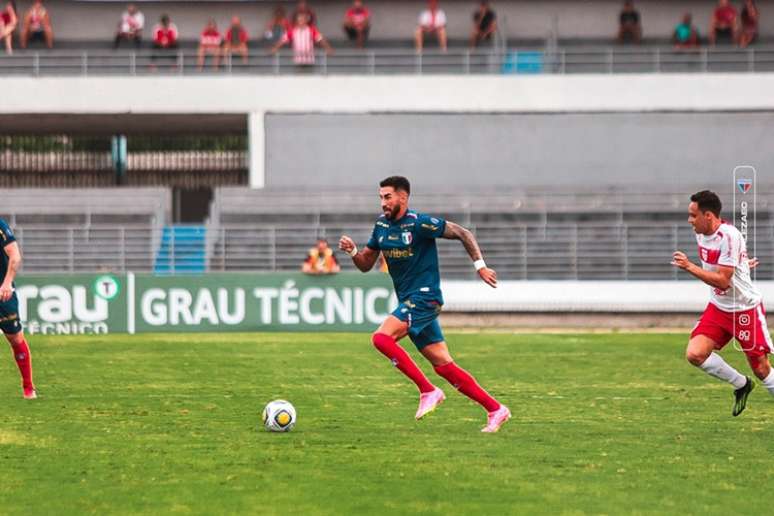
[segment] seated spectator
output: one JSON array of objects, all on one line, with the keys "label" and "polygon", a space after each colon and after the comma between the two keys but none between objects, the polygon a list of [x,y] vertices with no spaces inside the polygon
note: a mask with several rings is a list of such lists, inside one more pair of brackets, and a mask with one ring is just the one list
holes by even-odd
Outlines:
[{"label": "seated spectator", "polygon": [[126,11],[123,14],[119,23],[117,32],[114,43],[114,48],[118,48],[121,42],[125,40],[134,44],[135,48],[140,48],[141,43],[142,31],[144,27],[144,15],[138,10],[134,4],[129,4]]},{"label": "seated spectator", "polygon": [[25,14],[22,29],[20,41],[22,48],[27,48],[28,42],[37,40],[43,41],[49,49],[53,48],[53,32],[49,14],[42,4],[42,0],[35,0],[33,4]]},{"label": "seated spectator", "polygon": [[247,32],[242,25],[239,17],[233,15],[230,26],[226,33],[224,45],[224,56],[229,56],[235,52],[241,55],[243,64],[247,64],[248,60],[248,47],[247,43],[249,38]]},{"label": "seated spectator", "polygon": [[730,4],[729,0],[719,0],[711,19],[709,30],[709,39],[711,44],[731,44],[736,40],[737,18],[737,10]]},{"label": "seated spectator", "polygon": [[209,19],[204,29],[201,33],[197,53],[197,64],[199,72],[203,70],[205,60],[208,55],[213,56],[213,66],[216,71],[218,69],[222,52],[221,47],[223,41],[214,19]]},{"label": "seated spectator", "polygon": [[364,48],[366,39],[368,38],[370,27],[370,12],[363,4],[362,0],[354,0],[352,6],[346,11],[343,26],[344,31],[350,40],[354,40],[358,48]]},{"label": "seated spectator", "polygon": [[619,29],[617,39],[619,43],[631,42],[632,43],[640,43],[642,35],[642,30],[639,12],[635,9],[632,1],[627,0],[624,5],[619,17]]},{"label": "seated spectator", "polygon": [[294,63],[302,69],[306,69],[314,65],[315,59],[315,44],[319,44],[325,48],[327,54],[331,54],[333,49],[324,37],[314,26],[310,25],[308,14],[302,12],[297,15],[296,23],[271,49],[271,53],[276,53],[280,48],[289,43],[292,45],[294,56]]},{"label": "seated spectator", "polygon": [[160,21],[154,28],[153,33],[153,46],[155,51],[151,59],[155,62],[158,57],[163,57],[165,61],[171,61],[174,68],[176,61],[176,57],[171,51],[178,49],[178,42],[179,34],[176,25],[172,22],[167,14],[162,14]]},{"label": "seated spectator", "polygon": [[479,7],[474,13],[473,18],[473,27],[470,42],[470,47],[475,48],[479,43],[490,40],[492,36],[497,30],[496,13],[491,9],[489,0],[481,0]]},{"label": "seated spectator", "polygon": [[739,39],[739,43],[740,47],[745,48],[757,40],[758,32],[759,12],[754,0],[745,0],[741,13],[741,29]]},{"label": "seated spectator", "polygon": [[308,5],[307,0],[299,0],[297,6],[295,10],[292,14],[291,20],[294,24],[298,18],[298,15],[303,13],[307,15],[309,20],[308,25],[315,26],[317,21],[316,16],[314,12]]},{"label": "seated spectator", "polygon": [[17,26],[18,20],[15,7],[13,0],[10,0],[0,13],[0,38],[5,44],[6,53],[9,55],[13,55],[13,34]]},{"label": "seated spectator", "polygon": [[340,272],[340,266],[332,250],[325,239],[318,239],[316,247],[310,249],[306,258],[302,265],[302,272],[315,275],[326,274],[334,274]]},{"label": "seated spectator", "polygon": [[418,26],[415,32],[415,43],[417,52],[421,52],[423,48],[424,38],[425,34],[435,34],[438,39],[439,45],[442,51],[446,51],[447,47],[446,18],[445,12],[438,7],[438,0],[428,0],[428,8],[420,13],[418,22]]},{"label": "seated spectator", "polygon": [[270,21],[264,34],[264,39],[271,43],[276,43],[291,29],[292,25],[286,17],[284,8],[282,6],[278,6],[274,9],[272,21]]},{"label": "seated spectator", "polygon": [[699,46],[699,35],[698,31],[692,23],[692,17],[690,13],[686,13],[683,17],[681,22],[676,26],[673,35],[673,42],[676,50],[682,50],[696,48]]}]

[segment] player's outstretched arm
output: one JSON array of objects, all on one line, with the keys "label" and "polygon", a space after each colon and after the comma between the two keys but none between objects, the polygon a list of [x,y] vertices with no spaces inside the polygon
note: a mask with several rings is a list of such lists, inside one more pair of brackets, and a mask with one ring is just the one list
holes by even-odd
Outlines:
[{"label": "player's outstretched arm", "polygon": [[478,244],[473,234],[467,229],[453,222],[447,221],[442,238],[449,239],[460,240],[473,261],[479,275],[483,281],[495,289],[497,285],[497,279],[496,272],[492,269],[487,267],[484,261]]},{"label": "player's outstretched arm", "polygon": [[350,255],[356,267],[363,272],[367,272],[371,270],[376,262],[379,252],[366,246],[366,247],[359,251],[353,240],[349,237],[345,235],[341,237],[339,244],[339,249]]},{"label": "player's outstretched arm", "polygon": [[726,266],[719,266],[717,272],[709,271],[705,270],[689,260],[686,254],[680,251],[673,252],[673,259],[671,264],[691,274],[698,279],[711,286],[723,290],[728,289],[731,285],[731,281],[734,271],[734,267]]}]

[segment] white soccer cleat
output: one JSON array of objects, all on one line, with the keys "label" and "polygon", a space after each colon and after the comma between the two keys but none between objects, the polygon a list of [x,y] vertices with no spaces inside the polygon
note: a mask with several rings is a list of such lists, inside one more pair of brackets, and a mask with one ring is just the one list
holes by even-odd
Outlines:
[{"label": "white soccer cleat", "polygon": [[24,399],[32,400],[33,399],[37,399],[37,392],[35,388],[24,388],[23,391],[23,395]]},{"label": "white soccer cleat", "polygon": [[433,391],[426,393],[421,393],[420,396],[419,406],[415,416],[415,419],[419,420],[429,413],[436,409],[445,399],[446,397],[444,393],[441,389],[436,387]]},{"label": "white soccer cleat", "polygon": [[501,404],[500,408],[493,412],[488,413],[488,421],[486,426],[480,431],[486,433],[494,433],[498,431],[503,424],[511,418],[511,412],[506,406]]}]

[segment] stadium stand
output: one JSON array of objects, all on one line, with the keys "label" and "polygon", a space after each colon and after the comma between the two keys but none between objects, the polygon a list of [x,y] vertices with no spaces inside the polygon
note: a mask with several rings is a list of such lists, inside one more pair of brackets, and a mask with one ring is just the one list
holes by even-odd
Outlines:
[{"label": "stadium stand", "polygon": [[[579,279],[583,280],[646,279],[678,279],[677,270],[668,263],[675,248],[695,253],[695,238],[686,221],[685,194],[650,192],[621,192],[609,194],[575,192],[546,194],[514,190],[494,192],[474,192],[466,195],[438,193],[412,196],[412,208],[434,214],[465,224],[475,232],[490,264],[506,279]],[[334,243],[342,233],[348,234],[361,244],[366,241],[378,215],[378,202],[373,192],[353,191],[291,192],[224,187],[216,190],[209,223],[207,244],[210,270],[236,271],[245,270],[294,270],[310,243],[322,236]],[[474,273],[463,248],[456,243],[441,241],[439,246],[444,272],[449,278],[472,278]],[[758,193],[756,254],[767,255],[772,251],[771,195]],[[769,278],[774,272],[774,264],[762,264],[757,272],[760,278]],[[342,259],[343,269],[353,270],[350,261]]]},{"label": "stadium stand", "polygon": [[29,189],[4,189],[3,204],[0,215],[14,228],[25,255],[23,270],[27,272],[78,272],[140,270],[152,270],[162,228],[170,216],[171,208],[170,190],[163,188]]}]

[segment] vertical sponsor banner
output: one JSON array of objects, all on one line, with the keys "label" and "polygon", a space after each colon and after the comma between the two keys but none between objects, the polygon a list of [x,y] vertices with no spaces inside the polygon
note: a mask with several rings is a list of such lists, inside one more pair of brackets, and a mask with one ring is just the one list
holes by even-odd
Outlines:
[{"label": "vertical sponsor banner", "polygon": [[102,274],[50,275],[20,274],[16,281],[16,292],[19,302],[19,315],[27,334],[99,334],[127,332],[127,292],[125,275]]},{"label": "vertical sponsor banner", "polygon": [[380,324],[397,304],[389,277],[383,274],[344,273],[325,276],[313,276],[302,274],[244,274],[214,273],[196,277],[186,276],[159,277],[137,274],[133,276],[134,326],[136,332],[176,332],[193,331],[210,332],[233,331],[370,331]]},{"label": "vertical sponsor banner", "polygon": [[[751,258],[756,257],[756,237],[755,233],[756,221],[756,169],[750,165],[736,166],[733,171],[733,224],[740,232],[747,252],[740,254],[739,259],[746,262]],[[753,324],[754,320],[747,313],[733,316],[733,331],[736,342],[744,352],[747,348],[755,349],[757,333]],[[753,267],[750,274],[752,280],[756,280],[756,271]],[[734,289],[734,302],[736,305],[736,289]],[[750,266],[746,264],[740,264],[741,267]],[[741,344],[744,340],[748,344]]]}]

